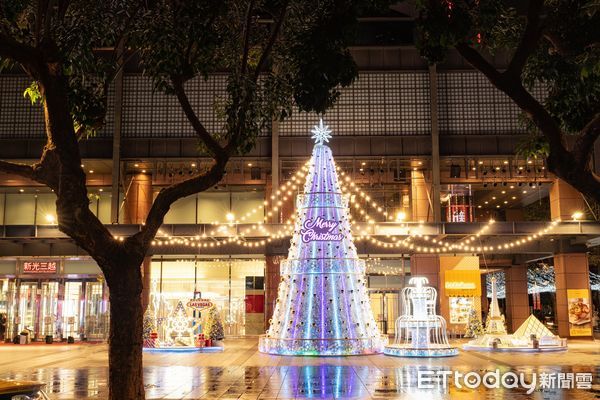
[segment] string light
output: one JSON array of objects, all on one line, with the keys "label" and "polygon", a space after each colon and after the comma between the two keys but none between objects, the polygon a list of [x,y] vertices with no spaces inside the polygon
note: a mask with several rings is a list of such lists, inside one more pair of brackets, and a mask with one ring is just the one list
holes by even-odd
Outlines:
[{"label": "string light", "polygon": [[[266,200],[261,205],[247,212],[238,220],[231,216],[228,223],[215,223],[216,227],[208,234],[197,235],[193,237],[174,237],[159,229],[157,238],[152,242],[152,246],[179,245],[201,248],[211,248],[234,244],[250,248],[255,248],[266,245],[274,240],[290,236],[293,231],[297,216],[297,212],[292,213],[279,230],[275,232],[267,231],[264,225],[264,221],[275,212],[279,211],[285,202],[293,198],[293,194],[304,183],[299,180],[307,177],[314,166],[309,159],[294,175],[290,180],[280,186],[278,190],[270,196],[270,202]],[[422,223],[413,231],[406,226],[406,235],[381,235],[392,241],[380,240],[363,228],[356,236],[356,240],[365,240],[381,248],[405,248],[412,252],[423,253],[435,253],[464,252],[479,253],[514,248],[544,236],[554,228],[559,221],[553,221],[545,228],[533,234],[504,243],[493,245],[475,245],[474,242],[481,239],[495,222],[491,220],[473,235],[455,242],[451,242],[420,233]],[[341,177],[340,186],[342,192],[347,194],[356,193],[348,196],[351,204],[365,220],[368,226],[373,226],[377,223],[373,217],[359,205],[361,200],[367,203],[387,220],[388,214],[383,207],[376,202],[343,172],[337,165],[336,170]],[[236,226],[261,210],[266,211],[269,204],[273,207],[266,212],[263,220],[229,236],[228,238],[220,240],[216,237],[223,236]],[[255,235],[256,240],[250,240],[249,234],[254,231],[259,231],[261,235]],[[418,243],[413,240],[425,241],[434,245]],[[115,237],[118,241],[123,241],[124,237]]]}]

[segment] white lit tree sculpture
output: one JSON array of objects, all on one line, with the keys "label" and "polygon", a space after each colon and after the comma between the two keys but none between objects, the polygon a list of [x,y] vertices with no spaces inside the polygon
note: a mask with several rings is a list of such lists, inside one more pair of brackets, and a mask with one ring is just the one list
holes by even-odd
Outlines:
[{"label": "white lit tree sculpture", "polygon": [[331,150],[325,143],[329,141],[331,130],[321,122],[312,131],[315,142],[303,193],[297,196],[296,222],[287,259],[281,263],[281,277],[275,309],[267,334],[260,338],[259,351],[267,353],[285,355],[350,355],[380,353],[387,342],[387,337],[382,336],[373,317],[366,286],[365,263],[358,258],[351,231],[347,196],[342,194]]}]

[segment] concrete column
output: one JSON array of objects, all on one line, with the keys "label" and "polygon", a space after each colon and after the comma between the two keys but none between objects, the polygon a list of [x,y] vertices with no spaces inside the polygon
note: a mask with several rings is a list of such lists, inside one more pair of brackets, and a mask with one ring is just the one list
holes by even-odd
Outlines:
[{"label": "concrete column", "polygon": [[551,219],[554,220],[571,220],[574,213],[578,211],[583,212],[586,208],[584,200],[581,194],[575,189],[563,180],[556,178],[552,184],[549,195],[550,197]]},{"label": "concrete column", "polygon": [[269,322],[273,314],[277,297],[279,283],[280,281],[280,256],[267,255],[266,257],[265,285],[265,329],[269,327]]},{"label": "concrete column", "polygon": [[[125,198],[124,217],[124,223],[129,224],[142,224],[145,220],[151,207],[153,202],[152,177],[150,174],[138,173],[131,176],[131,184]],[[144,311],[149,303],[150,289],[150,273],[151,257],[146,257],[141,265],[143,281],[142,304]]]},{"label": "concrete column", "polygon": [[[564,337],[570,337],[569,322],[569,301],[568,290],[579,289],[583,289],[587,291],[587,298],[589,299],[590,315],[593,315],[591,300],[588,257],[586,253],[554,254],[554,262],[556,293],[556,312],[559,336]],[[592,334],[588,336],[575,336],[578,338],[591,338]]]},{"label": "concrete column", "polygon": [[[279,121],[276,119],[272,119],[271,144],[271,186],[272,192],[276,192],[278,189],[280,184],[279,157]],[[271,222],[275,223],[279,222],[279,212],[273,215]]]},{"label": "concrete column", "polygon": [[527,268],[526,264],[514,265],[505,270],[506,309],[506,323],[508,332],[513,332],[529,317],[530,313],[528,291]]},{"label": "concrete column", "polygon": [[441,222],[441,210],[440,193],[441,189],[440,180],[440,164],[439,141],[438,95],[437,74],[436,64],[429,66],[430,93],[431,134],[432,154],[432,162],[431,166],[432,170],[432,179],[431,194],[433,213],[433,222]]},{"label": "concrete column", "polygon": [[138,173],[130,177],[131,181],[125,200],[125,209],[124,224],[139,224],[143,223],[152,205],[153,200],[152,185],[152,176],[148,174]]},{"label": "concrete column", "polygon": [[[114,122],[112,160],[111,209],[111,223],[116,225],[119,221],[119,190],[121,174],[120,175],[121,163],[120,157],[122,121],[123,87],[123,68],[118,68],[115,78]],[[124,51],[123,41],[120,41],[117,48],[118,56],[118,64],[122,67]]]},{"label": "concrete column", "polygon": [[418,221],[429,222],[433,221],[434,217],[430,206],[431,200],[430,191],[431,193],[431,184],[426,181],[422,170],[411,170],[411,186],[412,208],[412,215],[411,220],[418,222]]}]

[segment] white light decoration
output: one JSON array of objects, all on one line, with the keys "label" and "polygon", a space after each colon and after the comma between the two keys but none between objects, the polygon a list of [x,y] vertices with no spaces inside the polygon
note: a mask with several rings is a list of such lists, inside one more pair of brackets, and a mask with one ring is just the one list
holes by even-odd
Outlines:
[{"label": "white light decoration", "polygon": [[547,328],[532,314],[513,334],[507,334],[504,322],[504,316],[500,313],[497,299],[496,278],[492,277],[491,281],[492,291],[492,298],[490,304],[489,314],[484,334],[470,341],[462,347],[464,350],[487,351],[516,352],[562,351],[567,350],[567,341],[555,335]]},{"label": "white light decoration", "polygon": [[412,277],[408,283],[415,286],[404,288],[402,293],[403,303],[403,314],[396,321],[395,329],[396,335],[394,344],[385,346],[384,353],[391,356],[412,357],[444,357],[457,355],[459,350],[450,346],[447,336],[445,319],[435,313],[437,294],[435,287],[423,286],[429,282],[426,277]]},{"label": "white light decoration", "polygon": [[359,259],[351,231],[348,206],[349,196],[342,193],[330,148],[318,140],[313,150],[310,166],[303,193],[297,196],[297,202],[295,224],[287,259],[281,263],[281,276],[275,308],[267,334],[259,338],[259,348],[261,352],[280,355],[327,355],[336,356],[380,353],[388,340],[387,336],[381,335],[371,309],[365,277],[365,262]]},{"label": "white light decoration", "polygon": [[326,142],[328,143],[331,137],[331,131],[328,126],[324,125],[323,121],[324,120],[320,119],[319,123],[320,124],[312,128],[311,133],[314,135],[310,138],[315,140],[315,144],[322,145]]}]

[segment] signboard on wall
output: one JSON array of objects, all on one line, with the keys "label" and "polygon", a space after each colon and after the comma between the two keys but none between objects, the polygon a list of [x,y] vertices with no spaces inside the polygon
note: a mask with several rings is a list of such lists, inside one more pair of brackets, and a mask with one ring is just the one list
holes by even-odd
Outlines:
[{"label": "signboard on wall", "polygon": [[23,273],[36,274],[53,274],[57,272],[57,261],[27,261],[23,263]]},{"label": "signboard on wall", "polygon": [[479,270],[446,270],[444,276],[444,283],[445,295],[449,297],[476,297],[481,296],[481,278]]},{"label": "signboard on wall", "polygon": [[198,310],[207,309],[205,308],[209,308],[214,304],[208,299],[203,299],[199,298],[201,299],[191,299],[186,303],[187,307],[192,308]]},{"label": "signboard on wall", "polygon": [[592,317],[590,299],[590,294],[588,289],[567,289],[569,328],[569,332],[570,336],[592,336]]}]

